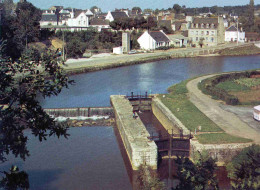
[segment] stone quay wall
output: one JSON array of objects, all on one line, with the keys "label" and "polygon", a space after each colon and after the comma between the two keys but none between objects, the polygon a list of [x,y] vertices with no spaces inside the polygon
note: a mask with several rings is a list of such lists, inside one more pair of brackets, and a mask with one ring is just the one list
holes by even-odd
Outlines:
[{"label": "stone quay wall", "polygon": [[150,166],[153,169],[157,169],[157,157],[158,159],[157,151],[157,147],[154,141],[149,140],[148,137],[150,136],[144,125],[139,117],[133,119],[133,108],[129,100],[124,97],[126,96],[110,95],[111,105],[113,106],[115,115],[116,123],[122,140],[132,166],[133,170],[138,170],[139,166],[144,165]]},{"label": "stone quay wall", "polygon": [[201,152],[204,150],[206,150],[212,158],[216,158],[218,162],[225,163],[226,163],[232,160],[233,157],[237,155],[245,148],[252,145],[252,143],[226,144],[200,144],[197,140],[193,140],[193,138],[190,142],[190,155],[192,158],[197,151]]},{"label": "stone quay wall", "polygon": [[180,134],[180,131],[183,131],[183,135],[189,135],[190,133],[190,132],[181,122],[165,105],[161,102],[159,98],[155,97],[152,101],[152,112],[168,132],[173,130],[174,135],[175,134]]}]

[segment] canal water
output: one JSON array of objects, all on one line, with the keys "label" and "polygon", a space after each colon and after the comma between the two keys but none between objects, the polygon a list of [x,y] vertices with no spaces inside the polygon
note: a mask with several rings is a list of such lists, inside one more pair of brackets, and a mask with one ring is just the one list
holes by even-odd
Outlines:
[{"label": "canal water", "polygon": [[[25,162],[17,158],[9,156],[9,161],[1,165],[1,168],[8,169],[13,164],[17,165],[28,172],[30,179],[31,189],[65,189],[82,189],[97,190],[101,189],[112,190],[122,189],[126,190],[131,188],[134,181],[132,176],[129,171],[129,165],[122,151],[122,147],[118,142],[117,132],[111,127],[96,127],[92,128],[83,127],[69,129],[70,138],[66,139],[51,138],[44,142],[40,142],[28,132],[26,132],[29,138],[28,148],[31,155]],[[110,106],[109,95],[128,94],[132,91],[136,93],[166,93],[168,87],[183,80],[200,75],[219,72],[246,70],[260,68],[260,56],[243,56],[239,57],[219,57],[197,58],[187,58],[161,61],[112,69],[84,74],[74,75],[69,78],[75,80],[76,84],[65,90],[58,96],[45,99],[39,98],[41,105],[45,108],[78,107],[98,107]],[[150,133],[155,133],[159,131],[150,131]]]}]

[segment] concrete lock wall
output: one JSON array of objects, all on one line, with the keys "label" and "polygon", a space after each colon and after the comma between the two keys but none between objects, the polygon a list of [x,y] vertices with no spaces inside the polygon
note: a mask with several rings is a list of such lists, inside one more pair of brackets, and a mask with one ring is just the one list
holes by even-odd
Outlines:
[{"label": "concrete lock wall", "polygon": [[173,114],[159,99],[155,97],[152,101],[152,109],[153,113],[160,122],[164,127],[165,129],[169,131],[173,130],[173,133],[176,134],[180,134],[180,131],[183,131],[183,135],[189,135],[190,133],[190,131],[182,124],[180,120],[176,118]]},{"label": "concrete lock wall", "polygon": [[112,107],[113,105],[116,121],[116,123],[120,134],[125,148],[132,166],[133,170],[138,170],[139,165],[146,165],[150,166],[154,169],[157,169],[157,147],[154,141],[148,140],[150,139],[146,138],[150,136],[144,125],[138,116],[135,120],[133,117],[133,108],[131,104],[128,99],[123,96],[110,96]]},{"label": "concrete lock wall", "polygon": [[209,144],[203,145],[205,144],[200,144],[197,140],[193,140],[193,138],[190,142],[190,155],[192,158],[197,151],[201,152],[205,149],[212,158],[216,158],[218,162],[226,162],[224,163],[231,161],[233,157],[237,155],[245,148],[252,145],[252,143],[231,144]]}]

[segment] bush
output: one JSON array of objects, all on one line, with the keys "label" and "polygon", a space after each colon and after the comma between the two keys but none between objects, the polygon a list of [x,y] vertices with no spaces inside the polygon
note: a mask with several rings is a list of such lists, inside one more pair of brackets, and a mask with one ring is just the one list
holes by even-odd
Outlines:
[{"label": "bush", "polygon": [[156,50],[169,50],[170,48],[170,46],[163,46],[156,48]]}]

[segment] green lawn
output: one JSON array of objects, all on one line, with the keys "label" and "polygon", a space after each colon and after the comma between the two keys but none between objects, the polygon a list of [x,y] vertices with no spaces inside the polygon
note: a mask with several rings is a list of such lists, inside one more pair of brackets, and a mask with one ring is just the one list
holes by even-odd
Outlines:
[{"label": "green lawn", "polygon": [[158,96],[162,102],[166,105],[177,118],[184,124],[186,128],[194,132],[195,128],[198,128],[198,126],[202,126],[202,132],[218,132],[220,133],[215,133],[203,134],[196,136],[201,144],[214,144],[239,143],[252,142],[251,140],[233,136],[222,132],[225,132],[217,125],[198,109],[189,99],[187,95],[188,91],[186,87],[187,82],[193,79],[189,79],[178,84],[172,86],[168,88],[169,94],[161,95]]},{"label": "green lawn", "polygon": [[237,92],[250,90],[250,87],[246,86],[242,84],[240,84],[237,82],[233,80],[226,80],[228,81],[220,82],[220,83],[216,85],[216,87],[224,90],[228,92]]},{"label": "green lawn", "polygon": [[187,90],[186,85],[188,81],[184,81],[171,87],[167,90],[171,93],[165,95],[165,98],[161,94],[159,97],[161,100],[172,112],[189,130],[193,131],[200,126],[202,127],[202,131],[205,132],[222,132],[223,130],[219,127],[211,120],[198,109],[194,104],[189,101],[187,94]]},{"label": "green lawn", "polygon": [[201,144],[220,144],[237,143],[245,143],[252,142],[252,140],[250,139],[243,138],[234,136],[224,133],[213,133],[209,134],[201,134],[196,136],[196,137]]}]

